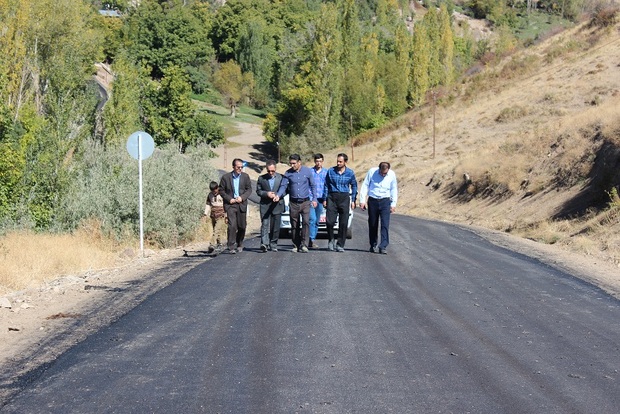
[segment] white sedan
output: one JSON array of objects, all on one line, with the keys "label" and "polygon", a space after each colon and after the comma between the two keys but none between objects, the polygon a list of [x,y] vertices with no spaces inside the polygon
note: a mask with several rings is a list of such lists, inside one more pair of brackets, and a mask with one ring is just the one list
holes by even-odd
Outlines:
[{"label": "white sedan", "polygon": [[[288,194],[284,196],[285,206],[285,211],[281,214],[280,233],[280,237],[290,237],[292,233],[291,229],[292,229],[290,217],[289,198]],[[319,219],[319,233],[326,233],[327,229],[326,224],[326,209],[324,209]],[[346,238],[351,240],[352,236],[352,222],[354,210],[350,208],[349,213]],[[336,235],[338,231],[339,222],[338,217],[334,226],[334,234]]]}]

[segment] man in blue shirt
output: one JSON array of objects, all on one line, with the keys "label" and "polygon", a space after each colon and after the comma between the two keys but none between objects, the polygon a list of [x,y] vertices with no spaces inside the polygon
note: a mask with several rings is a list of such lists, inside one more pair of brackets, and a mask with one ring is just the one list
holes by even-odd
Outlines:
[{"label": "man in blue shirt", "polygon": [[[346,237],[348,222],[350,208],[355,209],[355,203],[357,195],[357,182],[353,170],[347,167],[348,156],[343,153],[337,154],[337,165],[329,169],[326,176],[323,195],[327,200],[323,203],[326,207],[326,222],[329,241],[328,244],[328,250],[333,251],[344,252],[344,248]],[[334,228],[337,216],[339,221],[338,234],[338,240],[334,240]]]},{"label": "man in blue shirt", "polygon": [[398,197],[398,191],[396,175],[390,168],[390,162],[381,162],[378,167],[371,168],[368,172],[363,182],[360,193],[360,207],[365,210],[368,206],[368,222],[369,230],[370,252],[377,253],[377,241],[378,236],[379,218],[381,223],[381,239],[378,249],[379,253],[383,254],[387,254],[387,247],[389,243],[389,230],[390,214],[394,213]]},{"label": "man in blue shirt", "polygon": [[317,201],[317,191],[312,172],[310,168],[302,165],[301,158],[298,154],[293,154],[289,156],[289,165],[292,167],[286,171],[284,175],[288,181],[289,206],[292,231],[293,251],[308,253],[309,235],[309,225],[310,207],[316,207]]},{"label": "man in blue shirt", "polygon": [[324,158],[321,153],[314,154],[314,162],[315,166],[311,169],[317,190],[317,203],[316,207],[310,207],[309,232],[309,248],[314,248],[318,247],[316,244],[316,239],[319,227],[319,221],[323,211],[323,203],[325,200],[323,196],[324,186],[327,170],[323,168],[323,164]]}]

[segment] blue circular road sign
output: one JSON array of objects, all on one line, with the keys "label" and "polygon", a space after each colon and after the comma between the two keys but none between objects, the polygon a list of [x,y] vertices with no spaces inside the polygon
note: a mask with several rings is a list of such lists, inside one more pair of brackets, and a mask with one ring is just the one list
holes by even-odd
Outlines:
[{"label": "blue circular road sign", "polygon": [[127,150],[134,159],[139,160],[140,155],[139,152],[141,153],[141,159],[144,160],[148,158],[153,154],[155,145],[152,137],[147,133],[143,131],[137,131],[130,135],[127,142]]}]

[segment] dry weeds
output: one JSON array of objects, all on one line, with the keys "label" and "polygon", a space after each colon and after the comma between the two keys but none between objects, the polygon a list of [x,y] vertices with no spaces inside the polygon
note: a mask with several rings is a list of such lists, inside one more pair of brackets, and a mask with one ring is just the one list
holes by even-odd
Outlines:
[{"label": "dry weeds", "polygon": [[110,245],[92,237],[92,233],[79,232],[75,235],[59,235],[16,232],[8,234],[0,240],[0,255],[2,262],[0,269],[0,293],[37,286],[46,281],[64,275],[74,274],[78,272],[112,267],[120,260],[118,252],[110,249]]}]

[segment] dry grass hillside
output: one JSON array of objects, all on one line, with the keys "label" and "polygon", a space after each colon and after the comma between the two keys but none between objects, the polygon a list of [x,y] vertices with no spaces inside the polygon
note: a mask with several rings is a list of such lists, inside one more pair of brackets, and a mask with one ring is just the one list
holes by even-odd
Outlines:
[{"label": "dry grass hillside", "polygon": [[395,125],[356,138],[352,166],[359,173],[383,160],[389,160],[399,177],[400,196],[399,212],[419,216],[475,225],[502,231],[598,257],[620,267],[620,199],[617,194],[620,184],[620,33],[618,25],[602,29],[591,28],[585,23],[483,69],[448,91],[440,91],[441,97],[436,108],[435,155],[433,159],[433,119],[431,107],[404,115]]}]

